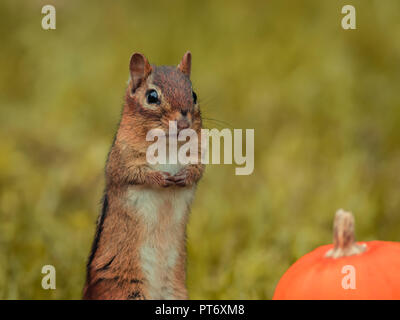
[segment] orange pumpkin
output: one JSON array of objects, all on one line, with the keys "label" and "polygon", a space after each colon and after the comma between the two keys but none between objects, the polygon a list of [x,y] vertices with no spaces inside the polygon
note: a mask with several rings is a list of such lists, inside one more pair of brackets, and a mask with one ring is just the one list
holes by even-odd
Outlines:
[{"label": "orange pumpkin", "polygon": [[324,299],[329,300],[366,299],[400,299],[400,243],[383,241],[373,241],[362,243],[355,242],[354,233],[354,218],[352,214],[340,209],[336,214],[334,225],[334,244],[322,246],[307,254],[301,258],[289,268],[279,281],[273,297],[274,300],[290,300],[294,299],[311,300]]}]

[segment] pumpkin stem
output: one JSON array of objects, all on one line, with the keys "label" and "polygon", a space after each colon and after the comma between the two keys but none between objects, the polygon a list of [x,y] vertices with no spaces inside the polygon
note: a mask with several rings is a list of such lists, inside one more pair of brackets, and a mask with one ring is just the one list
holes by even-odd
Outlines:
[{"label": "pumpkin stem", "polygon": [[342,257],[355,255],[360,254],[367,250],[366,244],[358,245],[355,240],[354,227],[354,217],[352,213],[339,209],[336,213],[334,223],[334,248],[330,250],[326,253],[326,257],[330,257],[335,259]]}]

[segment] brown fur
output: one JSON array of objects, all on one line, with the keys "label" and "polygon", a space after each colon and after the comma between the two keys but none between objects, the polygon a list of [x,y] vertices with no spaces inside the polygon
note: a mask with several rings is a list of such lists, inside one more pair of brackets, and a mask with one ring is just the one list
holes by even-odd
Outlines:
[{"label": "brown fur", "polygon": [[[187,165],[175,174],[160,171],[148,165],[145,157],[146,149],[153,142],[147,142],[145,138],[149,129],[160,128],[168,132],[168,121],[179,121],[183,117],[190,127],[200,134],[201,125],[201,115],[198,106],[193,103],[191,82],[189,78],[190,72],[191,56],[188,52],[182,60],[178,68],[150,66],[144,56],[137,54],[132,56],[130,65],[131,77],[127,90],[120,125],[106,163],[106,187],[102,214],[100,215],[95,238],[87,267],[87,277],[83,295],[84,299],[162,299],[167,298],[186,299],[185,272],[186,255],[185,240],[187,217],[190,207],[191,193],[204,171],[204,165]],[[145,94],[149,88],[156,88],[160,95],[161,104],[155,107],[146,105]],[[178,208],[184,208],[184,216],[180,220],[177,214]],[[188,199],[181,202],[179,198],[185,195]],[[185,118],[181,110],[188,113]],[[157,197],[158,193],[161,200],[160,205]],[[154,225],[151,219],[156,219]]]}]

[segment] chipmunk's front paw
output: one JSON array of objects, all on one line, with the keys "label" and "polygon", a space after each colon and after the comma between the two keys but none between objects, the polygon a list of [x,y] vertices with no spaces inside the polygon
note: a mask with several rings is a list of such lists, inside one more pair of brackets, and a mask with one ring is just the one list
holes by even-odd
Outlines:
[{"label": "chipmunk's front paw", "polygon": [[194,182],[193,175],[192,175],[190,170],[187,169],[183,169],[173,176],[172,176],[169,178],[167,178],[175,183],[175,185],[183,187],[192,185]]},{"label": "chipmunk's front paw", "polygon": [[147,174],[147,181],[149,185],[151,185],[161,187],[168,187],[174,184],[174,182],[170,180],[171,176],[169,173],[160,171],[154,171]]}]

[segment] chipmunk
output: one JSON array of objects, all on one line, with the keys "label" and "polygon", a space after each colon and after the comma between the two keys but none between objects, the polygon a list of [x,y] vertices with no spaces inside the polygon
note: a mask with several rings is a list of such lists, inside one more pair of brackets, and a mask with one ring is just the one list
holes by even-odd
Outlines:
[{"label": "chipmunk", "polygon": [[179,130],[190,128],[200,134],[202,123],[201,113],[190,81],[191,65],[191,52],[186,52],[178,66],[158,66],[150,65],[146,57],[139,53],[133,54],[130,60],[130,79],[128,83],[120,124],[110,151],[105,169],[106,183],[102,211],[97,223],[97,230],[87,265],[87,275],[83,295],[83,299],[188,299],[185,282],[186,274],[186,225],[191,204],[194,197],[196,186],[204,171],[204,164],[168,164],[150,165],[146,160],[146,150],[152,142],[146,140],[146,135],[149,130],[157,128],[167,132],[170,120],[174,122]]}]

